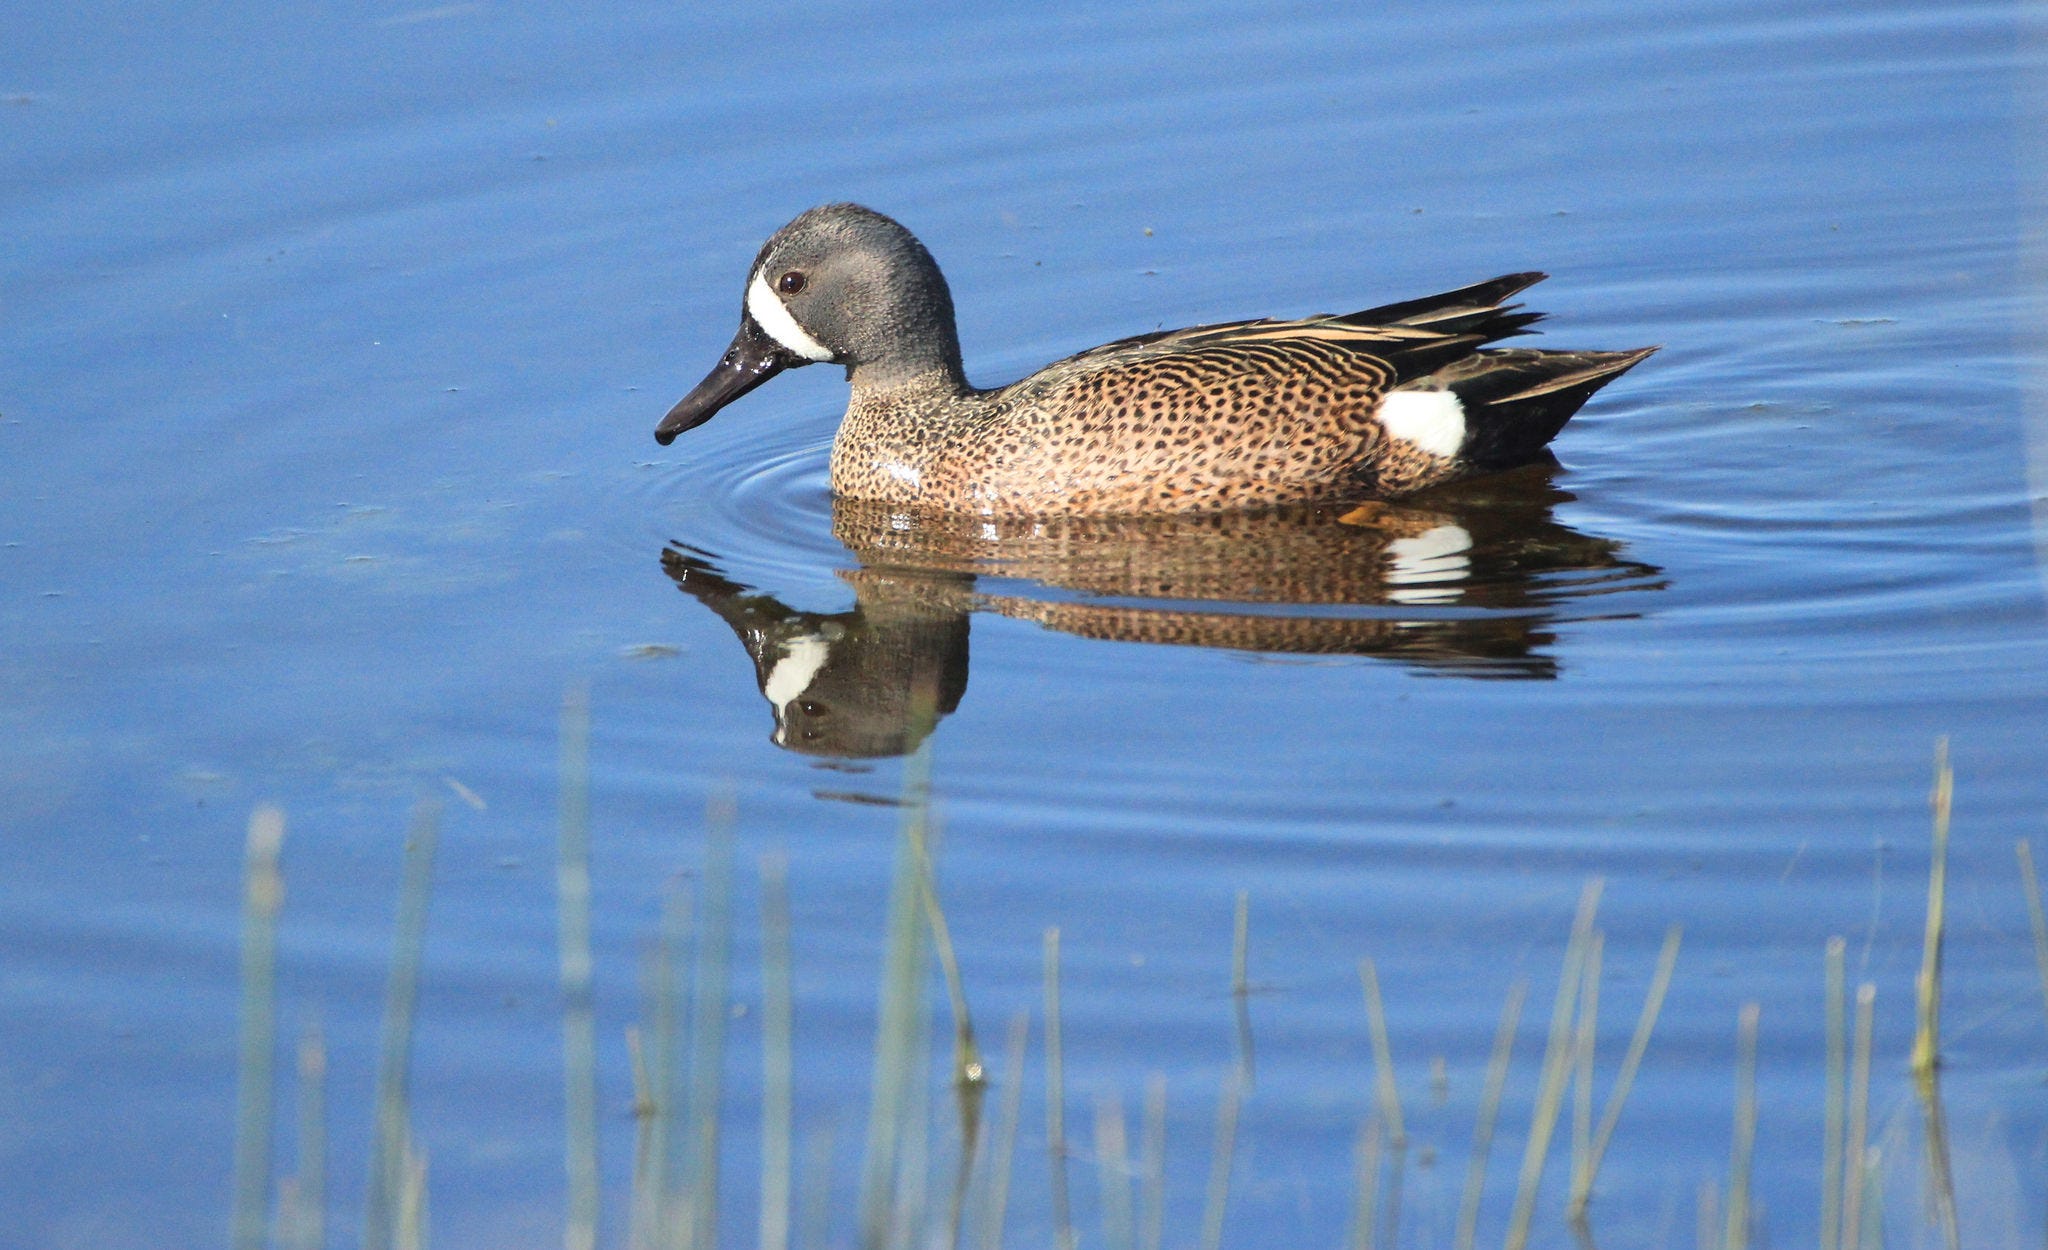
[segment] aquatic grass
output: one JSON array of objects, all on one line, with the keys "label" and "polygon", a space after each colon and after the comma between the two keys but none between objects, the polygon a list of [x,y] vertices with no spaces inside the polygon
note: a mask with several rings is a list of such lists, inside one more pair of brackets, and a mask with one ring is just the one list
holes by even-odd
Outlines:
[{"label": "aquatic grass", "polygon": [[1868,1135],[1869,1093],[1876,985],[1865,981],[1857,989],[1849,1089],[1849,1105],[1845,1151],[1845,1189],[1842,1207],[1843,1243],[1845,1250],[1859,1250],[1864,1245],[1862,1211],[1868,1170],[1865,1160]]},{"label": "aquatic grass", "polygon": [[1601,970],[1604,952],[1604,933],[1596,928],[1590,934],[1581,973],[1574,1053],[1572,1140],[1570,1167],[1570,1207],[1582,1212],[1591,1188],[1590,1172],[1593,1128],[1593,1074],[1597,1032]]},{"label": "aquatic grass", "polygon": [[1219,1093],[1199,1244],[1202,1250],[1217,1250],[1221,1243],[1234,1162],[1238,1121],[1245,1089],[1245,1078],[1242,1068],[1234,1066],[1223,1075]]},{"label": "aquatic grass", "polygon": [[1131,1190],[1132,1173],[1122,1098],[1106,1091],[1097,1098],[1094,1139],[1098,1182],[1098,1202],[1104,1244],[1111,1250],[1134,1250],[1134,1206]]},{"label": "aquatic grass", "polygon": [[[1027,1016],[1014,1018],[1004,1056],[1001,1104],[984,1130],[977,1100],[984,1084],[963,982],[932,868],[928,771],[909,769],[877,1024],[877,1051],[899,1038],[893,1093],[878,1062],[867,1127],[872,1144],[878,1116],[894,1115],[879,1222],[864,1204],[857,1244],[865,1250],[960,1245],[963,1238],[1000,1250],[1022,1103]],[[716,1244],[718,1127],[730,938],[730,806],[713,805],[705,842],[704,896],[694,924],[680,893],[663,908],[662,937],[647,972],[648,1024],[628,1032],[637,1131],[630,1236],[634,1250]],[[1675,974],[1681,931],[1669,929],[1627,1051],[1597,1121],[1594,1080],[1604,937],[1593,925],[1603,884],[1587,882],[1567,942],[1506,1244],[1527,1244],[1547,1150],[1567,1096],[1574,1101],[1568,1213],[1582,1244],[1591,1245],[1584,1209]],[[761,860],[762,1082],[759,1245],[765,1250],[829,1244],[831,1136],[815,1129],[807,1137],[802,1176],[794,1175],[793,1036],[786,863],[770,856]],[[1859,1250],[1882,1243],[1881,1149],[1869,1142],[1875,988],[1858,989],[1852,1047],[1844,1021],[1846,941],[1827,943],[1828,1113],[1822,1153],[1822,1250]],[[405,1118],[404,1078],[435,836],[431,809],[423,807],[407,844],[380,1072],[378,1152],[396,1146],[382,1244],[396,1250],[426,1243],[429,1163]],[[1166,1082],[1155,1073],[1146,1082],[1141,1131],[1132,1134],[1124,1097],[1109,1089],[1094,1098],[1095,1216],[1105,1250],[1156,1250],[1163,1238],[1166,1177]],[[1378,968],[1368,959],[1358,966],[1375,1066],[1375,1094],[1356,1143],[1347,1245],[1398,1247],[1403,1174],[1401,1114]],[[1765,1229],[1753,1196],[1759,1015],[1749,1003],[1738,1021],[1734,1132],[1725,1182],[1701,1189],[1702,1245],[1742,1250]],[[1078,1246],[1067,1170],[1076,1153],[1066,1131],[1059,929],[1045,932],[1046,1115],[1055,1247]],[[1527,986],[1510,985],[1486,1071],[1452,1246],[1474,1245],[1489,1153],[1508,1082]],[[1243,1044],[1219,1085],[1197,1245],[1220,1248],[1251,1074]],[[285,1183],[274,1235],[279,1245],[320,1245],[301,1215],[320,1194],[303,1175]],[[323,1055],[314,1032],[301,1046],[301,1171],[322,1166],[304,1107],[318,1104]],[[961,1100],[958,1161],[932,1146],[931,1099],[945,1070]],[[1922,1088],[1930,1151],[1926,1173],[1937,1204],[1947,1201],[1939,1088]],[[1248,993],[1248,895],[1237,897],[1229,984],[1236,1008]],[[953,1059],[937,1063],[930,978],[935,956],[953,1012]],[[685,1049],[674,1043],[680,1016],[690,1021],[687,1107],[678,1107],[668,1082]],[[688,1185],[669,1189],[662,1142],[690,1142]],[[576,807],[565,800],[561,884],[575,885]],[[580,784],[568,748],[576,727],[565,703],[564,800]],[[565,1075],[573,1073],[571,984],[564,982]],[[244,1012],[263,1009],[261,978],[245,978]],[[397,1072],[398,1116],[383,1117],[388,1073]],[[589,832],[585,807],[580,846],[587,909]],[[677,956],[691,928],[699,935],[694,960]],[[571,1195],[564,1242],[581,1236]],[[2023,884],[2033,900],[2030,858],[2022,846]],[[1954,1214],[1936,1209],[1952,1247]],[[938,1180],[957,1161],[949,1198]],[[681,997],[672,983],[694,963]],[[1440,1059],[1431,1082],[1443,1098]]]},{"label": "aquatic grass", "polygon": [[1474,1131],[1453,1245],[1456,1250],[1470,1250],[1474,1245],[1488,1162],[1514,1043],[1527,988],[1525,981],[1517,980],[1510,985],[1489,1058]]},{"label": "aquatic grass", "polygon": [[1723,1232],[1720,1210],[1720,1192],[1718,1183],[1712,1176],[1701,1179],[1696,1191],[1696,1220],[1695,1233],[1697,1250],[1722,1250]]},{"label": "aquatic grass", "polygon": [[904,771],[904,805],[886,910],[885,949],[878,999],[875,1051],[871,1068],[870,1097],[858,1200],[860,1241],[866,1247],[882,1247],[891,1242],[896,1217],[894,1200],[912,1100],[910,1086],[917,1050],[916,1026],[919,1017],[926,960],[923,915],[923,831],[929,792],[930,758],[928,740],[907,760]]},{"label": "aquatic grass", "polygon": [[1668,929],[1629,1045],[1585,1157],[1583,1171],[1575,1171],[1567,1206],[1569,1219],[1583,1223],[1599,1171],[1614,1134],[1653,1033],[1672,980],[1682,940],[1682,927],[1674,925]]},{"label": "aquatic grass", "polygon": [[1724,1243],[1725,1250],[1748,1250],[1751,1205],[1750,1198],[1755,1138],[1758,1120],[1756,1077],[1760,1005],[1751,1001],[1740,1008],[1738,1020],[1735,1114],[1731,1148],[1730,1179],[1726,1209]]},{"label": "aquatic grass", "polygon": [[1233,1002],[1238,1061],[1247,1088],[1254,1079],[1255,1052],[1249,1009],[1250,986],[1248,974],[1249,918],[1249,891],[1239,890],[1236,896],[1233,924],[1231,995]]},{"label": "aquatic grass", "polygon": [[683,1019],[688,1015],[688,975],[684,952],[692,926],[690,896],[679,887],[672,887],[664,898],[657,940],[647,959],[643,988],[648,1014],[646,1029],[629,1027],[626,1031],[634,1082],[635,1148],[628,1244],[634,1250],[651,1250],[680,1240],[678,1218],[682,1208],[677,1183],[674,1141],[678,1120],[677,1072]]},{"label": "aquatic grass", "polygon": [[1001,1250],[1017,1133],[1021,1116],[1025,1053],[1028,1040],[1029,1018],[1020,1012],[1010,1022],[1005,1050],[1003,1085],[1004,1095],[999,1107],[988,1164],[988,1178],[984,1193],[980,1246],[985,1250]]},{"label": "aquatic grass", "polygon": [[279,808],[263,805],[251,814],[246,833],[242,923],[238,1082],[230,1243],[234,1250],[260,1250],[264,1242],[270,1177],[276,1014],[276,932],[284,892],[280,863],[285,821]]},{"label": "aquatic grass", "polygon": [[696,1250],[705,1250],[716,1245],[720,1187],[720,1152],[724,1059],[730,1010],[729,990],[732,902],[732,842],[736,811],[731,797],[719,794],[707,803],[690,1018],[688,1092],[684,1139],[688,1147],[688,1243]]},{"label": "aquatic grass", "polygon": [[1944,1245],[1950,1250],[1959,1250],[1960,1237],[1944,1103],[1940,1088],[1939,1069],[1915,1077],[1914,1088],[1923,1113],[1923,1145],[1926,1155],[1926,1192],[1933,1209],[1933,1221],[1941,1230]]},{"label": "aquatic grass", "polygon": [[827,1244],[831,1190],[831,1163],[833,1155],[834,1135],[829,1125],[820,1124],[809,1128],[805,1135],[805,1168],[802,1174],[798,1204],[797,1245],[804,1250],[823,1250]]},{"label": "aquatic grass", "polygon": [[[946,1088],[951,1092],[956,1145],[953,1172],[944,1214],[942,1243],[949,1248],[960,1245],[984,1132],[983,1113],[988,1077],[979,1050],[944,915],[938,899],[927,856],[924,881],[927,918],[953,1010],[953,1051]],[[915,1086],[918,1154],[907,1161],[903,1201],[910,1210],[922,1210],[926,1204],[922,1189],[929,1180],[923,1154],[933,1126],[930,1084],[921,1082]],[[931,1043],[931,1011],[928,999],[920,996],[917,1023],[919,1072],[929,1067]],[[914,1221],[905,1227],[906,1238],[917,1225]]]},{"label": "aquatic grass", "polygon": [[1941,980],[1945,925],[1947,858],[1953,800],[1953,777],[1947,737],[1937,740],[1934,787],[1931,797],[1933,820],[1922,965],[1916,977],[1916,1029],[1909,1062],[1923,1114],[1929,1191],[1946,1246],[1954,1250],[1959,1242],[1944,1106],[1939,1092]]},{"label": "aquatic grass", "polygon": [[2029,839],[2021,838],[2016,841],[2015,850],[2020,869],[2023,891],[2028,909],[2036,965],[2041,984],[2044,1011],[2048,1011],[2048,918],[2044,918],[2042,895],[2035,871]]},{"label": "aquatic grass", "polygon": [[1916,1077],[1931,1074],[1939,1063],[1939,1023],[1941,988],[1941,964],[1945,918],[1945,892],[1948,842],[1953,793],[1953,772],[1949,762],[1948,740],[1944,737],[1937,742],[1935,787],[1931,799],[1934,817],[1922,966],[1916,979],[1916,1030],[1909,1062]]},{"label": "aquatic grass", "polygon": [[280,1204],[286,1225],[278,1241],[292,1250],[317,1250],[325,1245],[327,1142],[325,1096],[327,1053],[322,1031],[317,1018],[307,1024],[297,1047],[296,1068],[299,1095],[297,1167]]},{"label": "aquatic grass", "polygon": [[759,860],[762,982],[762,1143],[760,1208],[757,1238],[758,1250],[788,1250],[791,1218],[794,1066],[791,931],[786,858],[768,854]]},{"label": "aquatic grass", "polygon": [[1390,1042],[1385,1017],[1384,1007],[1375,965],[1371,959],[1360,959],[1358,970],[1363,990],[1374,1062],[1376,1097],[1393,1151],[1399,1152],[1405,1147],[1406,1135],[1392,1062]]},{"label": "aquatic grass", "polygon": [[590,930],[589,698],[587,688],[575,687],[564,696],[560,717],[557,885],[559,977],[563,1006],[564,1100],[564,1164],[568,1198],[565,1214],[564,1250],[594,1250],[598,1234],[599,1188],[595,1031]]},{"label": "aquatic grass", "polygon": [[1066,1170],[1067,1149],[1065,1136],[1063,1052],[1059,987],[1059,962],[1060,930],[1049,926],[1043,935],[1043,959],[1046,1065],[1046,1122],[1055,1240],[1057,1250],[1074,1250],[1075,1237],[1071,1222]]},{"label": "aquatic grass", "polygon": [[1353,1198],[1345,1244],[1348,1250],[1371,1250],[1375,1243],[1374,1230],[1380,1182],[1382,1145],[1381,1129],[1377,1117],[1369,1113],[1361,1125],[1353,1150]]},{"label": "aquatic grass", "polygon": [[924,912],[948,997],[953,1024],[952,1085],[958,1114],[960,1146],[946,1214],[947,1246],[958,1246],[981,1133],[981,1116],[987,1080],[970,1009],[946,917],[938,897],[931,848],[937,839],[935,819],[927,815],[928,830],[919,843],[921,896]]},{"label": "aquatic grass", "polygon": [[948,924],[938,898],[928,848],[920,848],[922,856],[920,871],[920,895],[946,989],[954,1026],[953,1077],[957,1086],[980,1086],[985,1080],[985,1074],[976,1039],[975,1029]]},{"label": "aquatic grass", "polygon": [[1845,963],[1846,941],[1841,935],[1829,938],[1824,955],[1825,1058],[1824,1063],[1824,1123],[1819,1250],[1843,1250],[1842,1220],[1844,1148],[1846,1024],[1845,1011],[1846,968]]},{"label": "aquatic grass", "polygon": [[427,1159],[425,1152],[418,1149],[408,1132],[403,1143],[400,1178],[393,1231],[394,1250],[425,1250],[427,1243],[428,1212]]},{"label": "aquatic grass", "polygon": [[1155,1072],[1149,1076],[1146,1084],[1142,1160],[1143,1183],[1139,1233],[1139,1250],[1160,1250],[1163,1240],[1165,1199],[1167,1128],[1167,1081],[1163,1074]]},{"label": "aquatic grass", "polygon": [[421,1235],[411,1222],[423,1219],[424,1197],[408,1202],[407,1185],[424,1182],[424,1161],[411,1158],[412,1136],[408,1116],[410,1067],[433,868],[438,843],[440,808],[435,802],[419,803],[406,841],[391,964],[387,980],[376,1089],[374,1138],[367,1185],[364,1250],[382,1250],[403,1237]]},{"label": "aquatic grass", "polygon": [[1604,880],[1596,877],[1583,888],[1568,941],[1551,1018],[1537,1094],[1505,1243],[1507,1250],[1520,1250],[1527,1245],[1542,1171],[1563,1099],[1572,1053],[1572,1024],[1581,983],[1581,975]]},{"label": "aquatic grass", "polygon": [[889,1250],[909,1250],[926,1244],[929,1217],[933,1152],[931,1147],[933,1082],[927,1079],[931,1071],[932,1045],[930,995],[921,992],[911,1000],[909,1073],[914,1077],[908,1081],[895,1183],[891,1193]]}]

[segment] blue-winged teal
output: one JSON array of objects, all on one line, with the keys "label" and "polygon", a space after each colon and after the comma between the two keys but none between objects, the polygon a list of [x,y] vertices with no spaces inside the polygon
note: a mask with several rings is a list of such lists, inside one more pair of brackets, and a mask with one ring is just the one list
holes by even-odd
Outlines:
[{"label": "blue-winged teal", "polygon": [[978,390],[965,379],[948,285],[925,247],[894,220],[854,204],[833,204],[807,210],[767,240],[749,272],[739,332],[718,366],[661,421],[655,436],[665,445],[784,368],[818,362],[844,364],[853,391],[831,455],[831,488],[841,496],[944,511],[986,514],[1116,514],[1260,507],[1310,500],[1397,496],[1533,460],[1591,394],[1654,351],[1577,352],[1484,348],[1539,319],[1502,302],[1545,276],[1534,271],[1342,316],[1246,321],[1140,335],[1078,353],[1006,387]]}]

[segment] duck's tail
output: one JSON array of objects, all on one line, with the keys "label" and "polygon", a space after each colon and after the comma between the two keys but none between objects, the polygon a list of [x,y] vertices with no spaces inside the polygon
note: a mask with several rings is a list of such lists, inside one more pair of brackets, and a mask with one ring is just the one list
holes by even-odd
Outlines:
[{"label": "duck's tail", "polygon": [[1489,471],[1513,467],[1534,459],[1593,394],[1659,349],[1651,347],[1628,351],[1543,351],[1528,349],[1488,349],[1474,352],[1437,370],[1428,378],[1428,389],[1448,390],[1457,396],[1464,411],[1467,435],[1458,455],[1478,470]]}]

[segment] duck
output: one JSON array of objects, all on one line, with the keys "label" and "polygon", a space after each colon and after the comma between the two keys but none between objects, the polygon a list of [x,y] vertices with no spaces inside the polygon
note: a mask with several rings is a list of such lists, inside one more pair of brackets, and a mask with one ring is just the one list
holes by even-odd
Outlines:
[{"label": "duck", "polygon": [[1548,275],[1533,270],[1347,314],[1235,321],[1139,334],[1079,352],[1005,386],[976,388],[965,375],[950,288],[929,250],[901,223],[866,206],[836,202],[806,210],[768,238],[748,271],[738,331],[721,360],[659,423],[654,436],[664,447],[786,369],[821,363],[845,367],[851,394],[830,454],[830,487],[837,497],[911,510],[989,516],[1157,514],[1271,508],[1300,503],[1387,500],[1534,462],[1591,395],[1658,350],[1570,351],[1491,346],[1542,319],[1506,301]]}]

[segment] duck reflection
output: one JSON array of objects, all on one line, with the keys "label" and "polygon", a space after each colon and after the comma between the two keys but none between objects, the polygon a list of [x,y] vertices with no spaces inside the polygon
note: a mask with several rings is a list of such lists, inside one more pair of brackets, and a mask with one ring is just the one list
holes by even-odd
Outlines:
[{"label": "duck reflection", "polygon": [[838,575],[855,591],[855,606],[839,613],[802,612],[725,576],[711,553],[674,543],[661,553],[664,567],[680,588],[720,616],[747,648],[775,718],[774,742],[791,750],[824,756],[871,757],[905,753],[959,703],[967,684],[969,618],[990,611],[1088,638],[1212,647],[1282,655],[1362,655],[1397,661],[1429,674],[1512,679],[1556,678],[1555,623],[1597,615],[1589,601],[1605,593],[1661,588],[1659,569],[1624,556],[1620,544],[1558,525],[1551,510],[1572,497],[1551,482],[1552,466],[1535,466],[1398,503],[1166,517],[988,518],[913,514],[881,505],[841,500],[834,505],[834,533],[859,562]]}]

